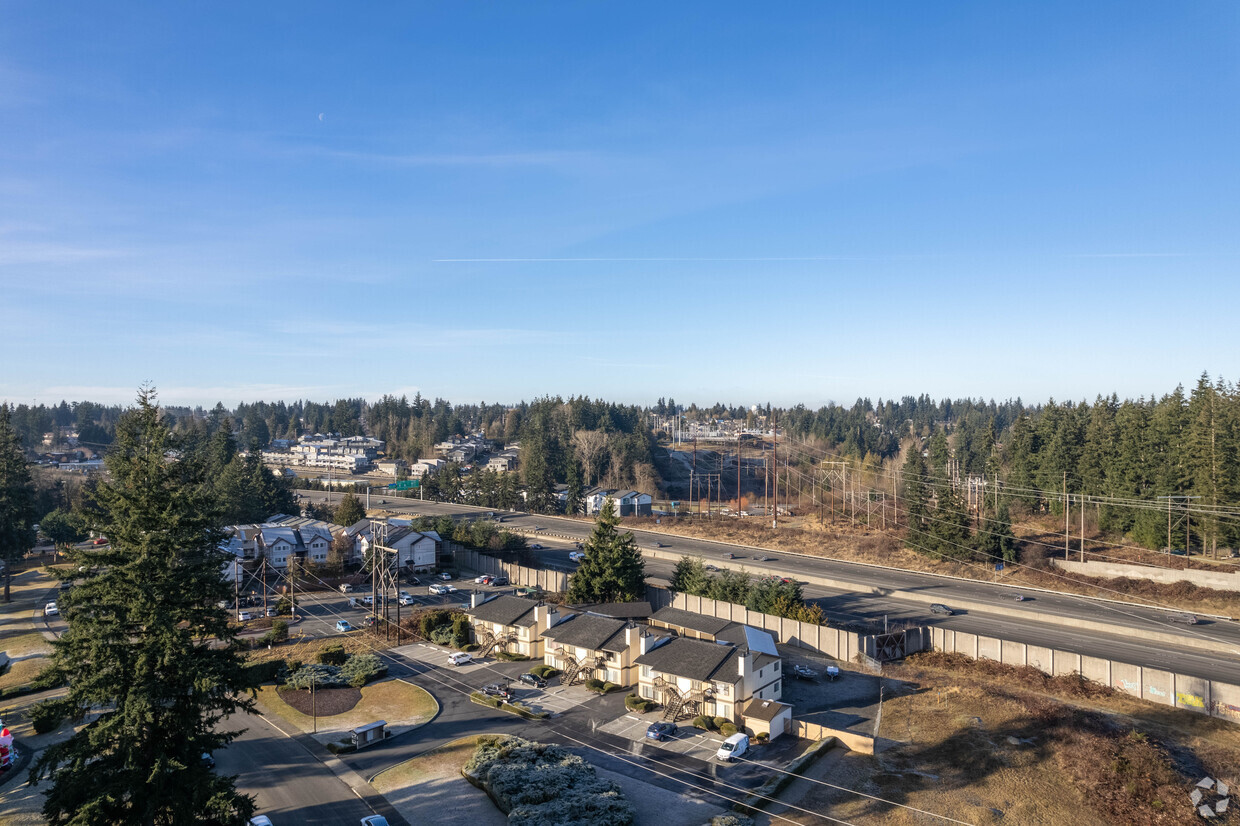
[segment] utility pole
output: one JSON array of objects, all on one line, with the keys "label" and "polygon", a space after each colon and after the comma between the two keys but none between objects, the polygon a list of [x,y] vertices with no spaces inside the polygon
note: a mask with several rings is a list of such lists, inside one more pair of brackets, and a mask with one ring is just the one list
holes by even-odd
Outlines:
[{"label": "utility pole", "polygon": [[777,412],[772,408],[773,461],[775,475],[774,482],[774,495],[775,493],[773,528],[778,528],[778,485],[779,484],[777,450],[778,444],[777,421]]},{"label": "utility pole", "polygon": [[1080,530],[1081,534],[1080,545],[1080,561],[1085,562],[1085,530],[1084,526],[1085,520],[1085,515],[1086,505],[1083,497],[1081,502],[1080,525]]},{"label": "utility pole", "polygon": [[1063,502],[1065,510],[1065,559],[1068,559],[1069,549],[1069,519],[1070,505],[1068,500],[1066,484],[1066,471],[1063,472]]},{"label": "utility pole", "polygon": [[264,555],[261,562],[261,577],[263,596],[264,617],[267,616],[268,607],[267,594],[266,558]]},{"label": "utility pole", "polygon": [[737,502],[736,507],[738,519],[742,509],[741,500],[741,453],[742,447],[740,431],[738,429],[737,440]]}]

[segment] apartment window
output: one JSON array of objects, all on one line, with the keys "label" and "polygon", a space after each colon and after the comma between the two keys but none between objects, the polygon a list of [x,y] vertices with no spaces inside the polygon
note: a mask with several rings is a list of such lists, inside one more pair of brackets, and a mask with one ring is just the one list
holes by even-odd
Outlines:
[{"label": "apartment window", "polygon": [[780,667],[781,663],[777,661],[774,665],[774,671],[777,673],[781,672],[780,671]]},{"label": "apartment window", "polygon": [[646,665],[641,665],[641,676],[647,678],[652,678],[653,674],[653,667]]},{"label": "apartment window", "polygon": [[643,698],[654,700],[654,694],[653,687],[649,685],[644,684],[640,686],[640,693]]},{"label": "apartment window", "polygon": [[778,680],[774,685],[773,692],[772,696],[779,695],[781,688],[781,684]]},{"label": "apartment window", "polygon": [[698,680],[692,680],[690,686],[691,690],[696,691],[702,690],[703,686],[702,681]]}]

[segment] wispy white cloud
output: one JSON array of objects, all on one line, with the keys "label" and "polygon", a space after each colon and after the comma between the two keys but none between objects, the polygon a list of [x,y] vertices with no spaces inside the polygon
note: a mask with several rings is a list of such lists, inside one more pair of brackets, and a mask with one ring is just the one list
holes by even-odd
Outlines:
[{"label": "wispy white cloud", "polygon": [[62,264],[120,258],[130,254],[128,250],[80,246],[50,242],[13,241],[0,238],[0,266],[43,264]]}]

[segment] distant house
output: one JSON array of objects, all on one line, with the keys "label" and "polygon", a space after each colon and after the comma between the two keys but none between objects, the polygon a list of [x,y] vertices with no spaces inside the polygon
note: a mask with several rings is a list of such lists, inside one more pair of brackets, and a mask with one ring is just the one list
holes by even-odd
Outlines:
[{"label": "distant house", "polygon": [[443,459],[435,458],[437,459],[424,459],[413,463],[410,468],[410,477],[416,479],[421,479],[423,475],[428,473],[432,475],[436,474],[446,463]]},{"label": "distant house", "polygon": [[603,503],[613,492],[611,489],[593,488],[585,494],[584,498],[587,515],[593,515],[597,514],[601,511]]},{"label": "distant house", "polygon": [[[435,532],[419,532],[406,525],[386,524],[379,520],[364,519],[346,528],[346,533],[353,541],[353,560],[363,561],[378,540],[385,546],[396,552],[392,563],[398,568],[407,568],[419,572],[434,568],[437,564],[437,556],[441,541]],[[383,532],[382,527],[386,527],[386,537]]]},{"label": "distant house", "polygon": [[507,472],[514,469],[516,462],[515,457],[507,454],[500,454],[490,458],[486,465],[486,469],[501,472]]},{"label": "distant house", "polygon": [[394,477],[407,471],[408,467],[407,463],[400,459],[379,460],[374,463],[375,469],[381,473]]},{"label": "distant house", "polygon": [[631,490],[615,491],[610,494],[616,514],[621,517],[630,516],[651,516],[652,499],[650,495]]}]

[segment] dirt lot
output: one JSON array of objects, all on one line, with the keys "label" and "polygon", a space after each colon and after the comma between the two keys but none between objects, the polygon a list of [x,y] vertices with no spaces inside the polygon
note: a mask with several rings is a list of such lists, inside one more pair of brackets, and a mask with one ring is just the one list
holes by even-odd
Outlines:
[{"label": "dirt lot", "polygon": [[[942,655],[914,658],[891,673],[918,686],[917,691],[884,703],[879,754],[872,758],[852,754],[832,766],[827,782],[888,800],[881,803],[823,785],[803,782],[800,806],[857,824],[926,823],[933,819],[893,804],[913,807],[968,823],[1071,824],[1187,824],[1201,822],[1188,801],[1195,782],[1204,776],[1220,777],[1235,786],[1240,779],[1240,727],[1203,716],[1148,704],[1077,679],[1049,678],[1039,672]],[[806,824],[815,820],[789,811],[786,815]],[[1215,823],[1240,823],[1234,812]]]},{"label": "dirt lot", "polygon": [[[626,518],[623,523],[628,527],[791,552],[983,580],[1019,584],[1078,594],[1151,601],[1204,613],[1240,617],[1240,595],[1204,588],[1185,583],[1167,584],[1127,579],[1099,579],[1053,572],[1046,562],[1049,553],[1062,546],[1062,535],[1049,534],[1039,522],[1014,526],[1017,535],[1025,539],[1018,544],[1021,566],[1010,566],[1003,574],[994,573],[992,565],[940,559],[905,548],[897,534],[863,526],[820,524],[814,519],[781,520],[781,528],[775,531],[765,520],[757,518],[676,519]],[[1108,548],[1106,560],[1133,561],[1138,557],[1147,564],[1165,562],[1165,556],[1129,552],[1124,554]],[[1197,568],[1207,564],[1196,558],[1190,563]],[[1181,559],[1173,565],[1183,567],[1186,563]]]},{"label": "dirt lot", "polygon": [[314,692],[305,689],[291,690],[279,690],[278,695],[284,702],[304,715],[316,714],[326,717],[344,713],[353,709],[362,700],[362,691],[351,687],[318,689]]}]

